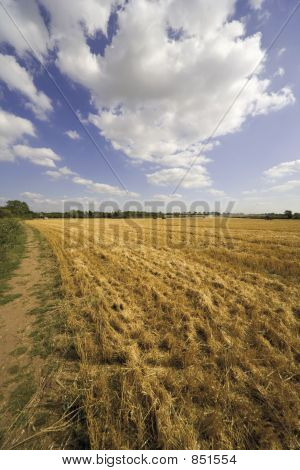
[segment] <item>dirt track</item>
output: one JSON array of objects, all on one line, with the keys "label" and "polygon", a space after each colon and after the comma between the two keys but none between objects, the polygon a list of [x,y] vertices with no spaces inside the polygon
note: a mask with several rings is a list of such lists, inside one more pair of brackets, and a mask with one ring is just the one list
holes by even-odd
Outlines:
[{"label": "dirt track", "polygon": [[0,402],[2,410],[7,411],[7,402],[11,393],[17,384],[12,373],[14,367],[19,370],[26,368],[30,363],[30,369],[38,381],[40,374],[42,361],[38,358],[29,356],[30,340],[29,336],[31,331],[34,319],[35,318],[28,313],[39,304],[35,294],[36,286],[41,282],[42,275],[39,261],[40,255],[38,242],[34,237],[33,229],[26,227],[27,234],[26,249],[25,255],[20,265],[9,282],[9,293],[13,295],[19,295],[16,299],[0,307]]}]

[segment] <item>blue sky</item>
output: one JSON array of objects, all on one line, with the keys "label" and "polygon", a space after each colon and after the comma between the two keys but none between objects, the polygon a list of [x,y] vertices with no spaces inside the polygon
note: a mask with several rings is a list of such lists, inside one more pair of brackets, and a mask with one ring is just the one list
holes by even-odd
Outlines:
[{"label": "blue sky", "polygon": [[[13,198],[26,200],[35,210],[61,210],[66,199],[83,203],[115,200],[122,206],[128,200],[157,200],[166,203],[173,199],[189,204],[197,200],[207,201],[213,211],[215,201],[220,201],[224,211],[230,201],[235,201],[235,210],[255,212],[291,210],[300,212],[300,115],[299,8],[271,50],[263,55],[297,2],[293,0],[221,0],[215,3],[208,0],[190,0],[188,9],[185,0],[131,0],[127,1],[99,0],[57,0],[23,1],[5,0],[0,12],[0,203]],[[258,63],[260,63],[248,85],[219,127],[213,139],[208,138]],[[35,60],[34,55],[38,56],[41,65]]]}]

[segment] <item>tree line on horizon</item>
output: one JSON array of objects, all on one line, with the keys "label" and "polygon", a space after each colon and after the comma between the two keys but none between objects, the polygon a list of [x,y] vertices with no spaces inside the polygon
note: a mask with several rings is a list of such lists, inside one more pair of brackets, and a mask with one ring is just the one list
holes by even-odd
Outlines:
[{"label": "tree line on horizon", "polygon": [[141,211],[123,211],[119,210],[108,212],[94,211],[72,210],[64,212],[57,211],[49,212],[36,212],[31,210],[26,202],[18,200],[8,200],[5,206],[0,206],[0,218],[7,218],[16,217],[25,219],[46,218],[84,219],[85,218],[110,218],[114,219],[131,218],[158,218],[192,216],[216,216],[214,217],[222,216],[231,217],[264,218],[268,220],[275,219],[300,219],[300,213],[294,213],[290,210],[286,210],[282,213],[247,214],[241,213],[200,212],[179,212],[165,213],[161,211],[157,212]]}]

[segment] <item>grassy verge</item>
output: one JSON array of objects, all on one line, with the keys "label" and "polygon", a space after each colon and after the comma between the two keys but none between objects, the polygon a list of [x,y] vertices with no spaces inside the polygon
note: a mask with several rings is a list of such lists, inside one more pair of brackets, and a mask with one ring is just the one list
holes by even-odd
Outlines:
[{"label": "grassy verge", "polygon": [[15,299],[19,295],[17,294],[13,295],[8,293],[8,282],[14,270],[18,267],[21,259],[24,254],[25,247],[26,235],[24,228],[20,222],[14,219],[0,219],[0,306]]}]

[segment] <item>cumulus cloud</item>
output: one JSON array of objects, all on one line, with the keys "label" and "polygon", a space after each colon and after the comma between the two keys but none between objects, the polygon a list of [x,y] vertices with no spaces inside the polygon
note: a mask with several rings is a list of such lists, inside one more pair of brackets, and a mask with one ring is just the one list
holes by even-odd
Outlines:
[{"label": "cumulus cloud", "polygon": [[69,169],[69,168],[65,166],[63,167],[58,169],[59,173],[65,176],[77,175],[77,173]]},{"label": "cumulus cloud", "polygon": [[283,183],[283,184],[270,187],[267,191],[283,192],[287,192],[292,190],[300,188],[300,180],[290,180]]},{"label": "cumulus cloud", "polygon": [[[247,37],[242,21],[233,20],[236,0],[220,0],[217,8],[208,0],[190,0],[188,9],[184,0],[153,1],[147,0],[133,0],[129,2],[113,0],[65,0],[40,0],[50,15],[50,38],[46,44],[56,47],[57,55],[56,63],[62,72],[89,89],[98,112],[90,117],[90,121],[98,127],[102,135],[111,141],[114,147],[135,160],[155,161],[163,166],[178,167],[178,155],[195,151],[208,137],[229,106],[246,79],[263,56],[260,33]],[[260,79],[260,67],[246,92],[239,100],[216,134],[221,136],[238,130],[249,115],[263,114],[280,109],[294,101],[292,91],[287,87],[275,92],[270,91],[270,81]],[[122,5],[118,12],[118,30],[102,55],[93,53],[87,40],[93,40],[99,31],[106,35],[108,21],[112,10],[117,5]],[[259,10],[262,5],[262,0],[251,0],[252,7]],[[44,29],[39,20],[36,24],[42,35]],[[27,25],[27,18],[22,9],[19,13]],[[187,164],[183,158],[181,166]]]},{"label": "cumulus cloud", "polygon": [[[119,14],[119,29],[110,46],[105,51],[104,57],[94,57],[94,66],[90,70],[88,79],[77,75],[76,80],[88,86],[99,113],[90,115],[89,119],[116,148],[135,160],[155,161],[163,166],[187,166],[186,159],[179,156],[198,152],[232,102],[240,88],[263,56],[260,34],[246,36],[243,22],[232,20],[235,2],[222,0],[216,9],[206,0],[192,1],[186,9],[186,3],[181,0],[151,2],[143,0],[133,1],[127,4]],[[260,79],[261,67],[252,79],[247,90],[240,98],[216,133],[218,137],[239,130],[248,116],[268,113],[282,108],[294,102],[293,92],[287,86],[276,92],[270,91],[271,81]],[[170,35],[169,30],[183,32],[176,41]]]},{"label": "cumulus cloud", "polygon": [[53,179],[55,180],[63,178],[67,178],[70,176],[74,176],[78,174],[67,167],[65,165],[64,167],[58,168],[55,170],[47,170],[45,173]]},{"label": "cumulus cloud", "polygon": [[1,109],[0,110],[0,161],[14,161],[15,157],[15,154],[12,147],[15,142],[22,140],[26,136],[35,136],[35,129],[32,123],[28,120],[7,112]]},{"label": "cumulus cloud", "polygon": [[35,129],[31,121],[12,114],[0,109],[0,161],[10,161],[12,162],[17,158],[29,161],[34,164],[47,167],[54,168],[56,167],[56,162],[61,160],[61,157],[54,152],[51,148],[41,147],[33,147],[20,143],[28,136],[36,137],[36,133]]},{"label": "cumulus cloud", "polygon": [[267,187],[260,189],[245,190],[241,193],[249,198],[259,198],[269,193],[275,192],[280,193],[289,192],[294,190],[300,188],[300,180],[298,179],[288,180],[280,184],[273,184],[276,180],[296,173],[300,173],[300,160],[289,162],[285,162],[279,165],[275,166],[264,172],[264,176],[267,178],[266,181],[268,183]]},{"label": "cumulus cloud", "polygon": [[56,62],[61,71],[71,77],[74,81],[79,82],[90,88],[95,80],[99,80],[99,73],[98,56],[92,53],[86,41],[87,37],[93,38],[98,31],[106,32],[108,22],[113,5],[120,2],[112,0],[72,0],[41,0],[41,4],[45,7],[50,14],[51,20],[51,42],[57,49],[57,58]]},{"label": "cumulus cloud", "polygon": [[13,151],[15,156],[29,161],[34,164],[42,166],[51,167],[56,167],[55,162],[61,160],[60,156],[58,156],[51,148],[47,148],[41,147],[43,148],[32,147],[25,145],[19,145],[21,144],[13,146]]},{"label": "cumulus cloud", "polygon": [[[287,106],[287,104],[295,104],[295,98],[290,88],[288,87],[284,87],[277,93],[273,92],[268,94],[263,94],[260,100],[253,105],[252,110],[252,115],[255,116],[261,114],[267,114],[272,111],[277,111],[282,109]],[[267,82],[266,80],[263,82]]]},{"label": "cumulus cloud", "polygon": [[300,172],[300,160],[296,160],[292,161],[284,162],[278,165],[272,167],[267,170],[263,173],[265,177],[273,179],[276,179],[291,175]]},{"label": "cumulus cloud", "polygon": [[64,178],[71,179],[73,183],[83,186],[89,191],[95,193],[105,194],[113,196],[117,196],[138,197],[139,195],[134,192],[128,192],[118,187],[102,183],[96,182],[90,179],[83,178],[77,173],[73,171],[68,167],[64,166],[65,167],[57,168],[54,170],[48,170],[45,172],[51,179],[56,180]]},{"label": "cumulus cloud", "polygon": [[0,54],[0,80],[4,81],[9,89],[22,93],[28,100],[27,107],[31,109],[35,114],[37,118],[45,119],[48,112],[52,110],[51,100],[42,92],[38,91],[34,84],[32,77],[25,68],[21,67],[14,56],[8,55]]},{"label": "cumulus cloud", "polygon": [[75,183],[83,186],[90,191],[97,193],[110,194],[108,195],[117,196],[123,196],[136,197],[140,196],[137,193],[133,192],[128,192],[118,187],[102,183],[95,182],[92,180],[80,177],[81,176],[76,176],[71,180]]},{"label": "cumulus cloud", "polygon": [[181,185],[182,187],[187,189],[192,188],[205,188],[211,186],[212,182],[210,177],[207,172],[206,168],[200,165],[195,165],[191,171],[187,173],[186,168],[173,168],[160,170],[153,173],[147,174],[148,181],[153,184],[163,186],[176,185],[183,177],[184,179]]},{"label": "cumulus cloud", "polygon": [[65,136],[66,134],[70,139],[75,140],[79,140],[80,138],[80,136],[76,130],[69,130],[65,132]]},{"label": "cumulus cloud", "polygon": [[[234,19],[236,0],[219,0],[217,8],[212,0],[189,0],[188,4],[183,0],[84,0],[40,0],[40,4],[49,12],[49,29],[46,28],[32,0],[26,2],[27,11],[22,2],[6,1],[25,33],[31,33],[34,44],[43,39],[44,46],[37,49],[44,55],[48,48],[55,49],[56,64],[61,72],[90,91],[92,102],[96,111],[89,115],[89,121],[98,128],[102,136],[109,140],[115,149],[120,150],[136,162],[153,162],[162,168],[148,175],[148,181],[160,185],[177,184],[187,167],[197,158],[197,163],[184,182],[186,188],[210,187],[212,183],[204,165],[209,161],[205,155],[209,148],[203,148],[219,120],[226,112],[249,76],[255,71],[245,93],[241,95],[215,133],[215,138],[239,131],[248,117],[279,110],[295,101],[292,90],[287,86],[274,92],[271,81],[263,78],[265,57],[261,42],[261,33],[247,35],[243,21]],[[100,31],[106,36],[110,13],[118,6],[118,27],[111,41],[100,55],[91,45]],[[0,37],[13,45],[19,54],[26,53],[26,45],[21,46],[14,34],[5,27]],[[261,10],[263,0],[251,0],[252,9]],[[261,60],[261,67],[255,68]]]},{"label": "cumulus cloud", "polygon": [[[42,18],[36,0],[26,0],[26,2],[15,0],[1,0],[1,2],[10,15],[21,30],[24,36],[42,60],[47,53],[49,42],[49,34],[46,26]],[[2,9],[0,17],[0,42],[4,42],[8,43],[15,48],[17,54],[23,56],[31,50],[27,43],[18,30],[12,23],[6,14]]]}]

